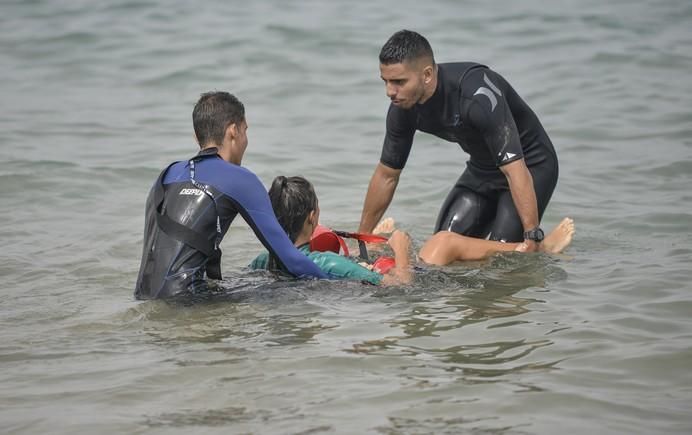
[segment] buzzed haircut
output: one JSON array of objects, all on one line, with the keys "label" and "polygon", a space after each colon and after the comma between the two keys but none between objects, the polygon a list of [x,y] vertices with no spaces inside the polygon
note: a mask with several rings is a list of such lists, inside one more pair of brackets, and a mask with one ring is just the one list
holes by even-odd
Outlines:
[{"label": "buzzed haircut", "polygon": [[414,31],[406,30],[400,30],[392,35],[383,46],[379,55],[380,64],[387,65],[414,61],[423,58],[429,58],[433,66],[435,63],[432,49],[426,38]]},{"label": "buzzed haircut", "polygon": [[226,129],[233,124],[240,124],[245,118],[245,110],[243,104],[233,95],[227,92],[212,91],[202,94],[195,106],[192,114],[194,131],[199,144],[202,148],[208,144],[222,145]]}]

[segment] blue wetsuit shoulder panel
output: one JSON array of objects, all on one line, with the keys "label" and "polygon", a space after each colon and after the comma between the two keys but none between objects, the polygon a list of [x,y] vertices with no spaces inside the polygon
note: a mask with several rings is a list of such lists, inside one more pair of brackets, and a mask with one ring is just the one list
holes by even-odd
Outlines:
[{"label": "blue wetsuit shoulder panel", "polygon": [[[288,237],[279,224],[274,213],[266,190],[257,176],[248,169],[229,163],[217,157],[201,159],[196,165],[196,180],[201,183],[209,185],[225,195],[236,205],[237,210],[246,221],[258,238],[267,249],[274,254],[288,272],[297,277],[307,277],[326,278],[325,274],[295,248]],[[173,166],[167,175],[164,182],[182,180],[189,179],[189,164],[184,161]]]}]

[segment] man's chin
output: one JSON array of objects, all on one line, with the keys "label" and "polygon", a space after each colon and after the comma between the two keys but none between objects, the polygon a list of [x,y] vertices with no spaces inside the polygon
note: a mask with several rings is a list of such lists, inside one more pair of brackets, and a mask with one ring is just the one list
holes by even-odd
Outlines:
[{"label": "man's chin", "polygon": [[412,106],[408,100],[395,100],[397,101],[392,101],[392,105],[393,104],[398,107],[404,109],[410,109]]}]

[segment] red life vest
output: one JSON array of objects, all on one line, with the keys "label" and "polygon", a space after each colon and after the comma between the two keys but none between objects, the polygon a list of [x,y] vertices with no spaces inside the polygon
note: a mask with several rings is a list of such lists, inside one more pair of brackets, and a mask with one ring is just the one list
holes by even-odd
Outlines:
[{"label": "red life vest", "polygon": [[330,228],[318,224],[313,233],[310,242],[310,251],[327,252],[333,252],[345,256],[349,256],[348,248],[343,238],[335,234]]}]

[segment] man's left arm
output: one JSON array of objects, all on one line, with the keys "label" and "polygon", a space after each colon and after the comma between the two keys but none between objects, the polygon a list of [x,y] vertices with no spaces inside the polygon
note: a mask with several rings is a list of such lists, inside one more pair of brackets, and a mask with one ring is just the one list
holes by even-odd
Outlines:
[{"label": "man's left arm", "polygon": [[[512,112],[502,90],[497,86],[500,82],[498,77],[490,70],[479,70],[473,74],[467,85],[473,91],[472,100],[468,114],[471,124],[482,133],[488,149],[495,158],[497,166],[507,178],[513,201],[525,232],[539,227],[539,218],[537,201],[532,177],[526,165],[520,138]],[[529,251],[535,251],[538,247],[536,242],[532,240],[523,240],[527,245]]]},{"label": "man's left arm", "polygon": [[[539,218],[537,202],[532,176],[527,167],[523,158],[499,167],[507,179],[512,197],[525,232],[533,229],[539,227]],[[524,240],[528,248],[529,252],[537,250],[538,244],[532,240]]]}]

